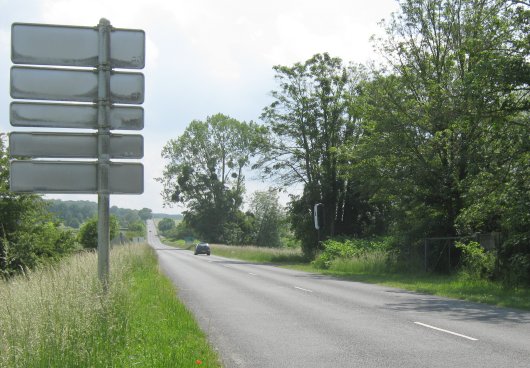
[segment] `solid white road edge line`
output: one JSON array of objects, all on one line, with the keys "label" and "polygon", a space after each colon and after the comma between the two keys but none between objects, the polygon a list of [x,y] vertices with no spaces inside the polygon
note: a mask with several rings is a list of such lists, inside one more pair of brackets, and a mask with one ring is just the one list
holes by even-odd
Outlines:
[{"label": "solid white road edge line", "polygon": [[419,322],[414,322],[415,324],[420,325],[424,327],[432,329],[443,332],[457,336],[473,341],[478,341],[478,339],[461,334],[443,329],[426,324]]},{"label": "solid white road edge line", "polygon": [[300,287],[294,286],[295,289],[298,289],[303,291],[312,293],[314,291],[306,289]]}]

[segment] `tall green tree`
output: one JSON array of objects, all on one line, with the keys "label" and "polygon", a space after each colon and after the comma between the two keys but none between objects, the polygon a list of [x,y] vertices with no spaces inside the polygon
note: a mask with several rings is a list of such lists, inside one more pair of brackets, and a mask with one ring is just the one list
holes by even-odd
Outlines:
[{"label": "tall green tree", "polygon": [[254,242],[255,245],[269,247],[280,247],[281,245],[280,235],[281,231],[281,223],[283,216],[282,209],[279,203],[278,195],[276,190],[269,189],[268,191],[258,191],[253,193],[249,205],[251,213],[255,216],[256,226],[255,225],[256,232]]},{"label": "tall green tree", "polygon": [[265,129],[252,122],[241,122],[226,115],[218,114],[207,118],[206,121],[193,120],[181,136],[168,142],[162,150],[162,157],[168,161],[165,167],[162,177],[158,179],[163,185],[163,197],[166,204],[181,202],[188,208],[184,213],[186,221],[208,242],[222,241],[232,227],[227,223],[237,223],[245,189],[245,169],[249,168],[252,158],[263,143]]},{"label": "tall green tree", "polygon": [[[400,0],[401,9],[386,25],[387,36],[379,41],[380,51],[387,60],[387,69],[376,72],[373,82],[364,84],[363,97],[365,103],[365,162],[384,184],[379,193],[394,203],[396,224],[399,230],[413,237],[457,235],[457,219],[467,205],[469,183],[492,162],[484,153],[492,146],[511,144],[509,134],[503,136],[509,140],[503,142],[493,136],[490,131],[512,130],[514,118],[527,108],[527,99],[513,79],[507,78],[514,71],[526,68],[520,56],[512,56],[510,41],[516,39],[508,2],[501,0]],[[515,151],[510,159],[517,158],[521,150]]]},{"label": "tall green tree", "polygon": [[143,208],[137,212],[142,221],[145,221],[152,218],[152,210],[148,208]]},{"label": "tall green tree", "polygon": [[341,59],[331,57],[325,53],[316,55],[303,63],[296,63],[292,67],[282,66],[274,67],[279,88],[272,92],[273,103],[264,109],[262,118],[269,128],[271,133],[269,144],[259,163],[265,175],[273,178],[286,187],[295,184],[303,185],[303,194],[292,201],[290,207],[290,214],[296,236],[302,240],[303,248],[307,256],[313,255],[317,248],[317,232],[313,229],[312,211],[314,204],[320,202],[324,204],[325,213],[324,236],[339,234],[361,235],[367,227],[359,225],[364,222],[371,222],[374,218],[366,215],[372,210],[371,206],[362,195],[357,182],[353,176],[346,176],[344,169],[347,165],[341,161],[338,149],[348,141],[353,144],[357,141],[361,133],[359,116],[356,107],[357,90],[356,85],[363,77],[362,69],[354,66],[345,67]]}]

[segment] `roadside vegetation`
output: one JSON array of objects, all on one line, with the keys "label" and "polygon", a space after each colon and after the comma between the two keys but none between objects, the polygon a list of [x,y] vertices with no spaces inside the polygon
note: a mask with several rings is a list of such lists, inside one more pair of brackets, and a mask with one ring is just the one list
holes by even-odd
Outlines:
[{"label": "roadside vegetation", "polygon": [[346,278],[351,280],[374,283],[425,293],[506,307],[511,307],[530,310],[530,288],[523,285],[518,285],[508,280],[498,280],[495,276],[497,259],[494,251],[486,252],[477,242],[457,243],[456,248],[461,251],[460,263],[449,273],[425,272],[422,260],[418,259],[401,257],[392,246],[392,238],[382,238],[371,241],[363,240],[350,240],[342,242],[332,241],[324,241],[324,249],[312,263],[293,267],[298,269]]},{"label": "roadside vegetation", "polygon": [[[530,6],[527,1],[507,0],[398,0],[399,9],[381,24],[383,33],[372,40],[380,61],[365,65],[348,62],[324,52],[293,64],[273,66],[275,82],[270,104],[263,107],[259,124],[241,121],[219,114],[192,121],[181,135],[168,141],[162,151],[165,167],[160,179],[166,204],[177,203],[186,207],[183,221],[195,234],[195,238],[214,244],[275,246],[283,248],[284,229],[299,243],[305,256],[331,272],[342,262],[352,268],[352,259],[367,258],[356,269],[381,257],[414,268],[425,243],[452,238],[451,249],[458,242],[482,241],[478,234],[495,238],[495,245],[486,247],[493,253],[493,269],[484,280],[495,280],[508,287],[530,287],[530,158],[529,154],[530,68],[529,26]],[[332,261],[322,258],[322,241],[372,240],[382,238],[392,239],[389,249],[339,256]],[[452,274],[463,260],[458,257],[463,252],[450,250],[451,264],[439,263],[444,245],[434,243],[429,249],[427,269]],[[270,182],[276,188],[245,198],[245,176],[250,173]],[[284,209],[279,210],[274,197],[284,189],[297,188]],[[319,234],[314,230],[313,210],[320,202],[324,219]]]},{"label": "roadside vegetation", "polygon": [[[276,85],[270,105],[264,106],[259,123],[239,121],[221,113],[191,122],[181,136],[169,140],[161,152],[166,164],[160,177],[165,205],[179,204],[186,208],[181,222],[160,220],[157,227],[168,242],[187,247],[198,241],[231,246],[214,246],[213,253],[249,261],[292,264],[301,269],[370,282],[377,282],[423,292],[528,309],[530,297],[530,86],[530,53],[529,30],[530,6],[526,0],[398,0],[399,10],[382,24],[385,34],[373,40],[383,63],[360,66],[322,52],[292,65],[274,65]],[[95,248],[95,220],[91,218],[92,205],[44,201],[39,195],[10,193],[6,135],[0,132],[0,278],[2,282],[2,320],[0,358],[6,365],[53,366],[65,350],[64,365],[95,366],[107,358],[118,366],[133,363],[146,336],[125,334],[134,326],[129,303],[143,276],[119,265],[113,271],[113,293],[103,299],[90,277],[71,296],[47,287],[64,287],[77,277],[54,275],[80,257],[89,257],[84,251]],[[145,233],[143,221],[153,216],[150,209],[116,211],[120,228],[127,228],[127,237]],[[246,197],[245,176],[253,170],[275,185]],[[322,228],[315,232],[313,214],[315,204],[323,204]],[[282,189],[298,188],[285,208],[278,203]],[[90,305],[77,304],[76,293],[89,295]],[[494,244],[486,248],[477,234],[490,235]],[[448,243],[426,246],[429,240],[451,239]],[[82,313],[69,315],[63,304]],[[28,324],[39,316],[37,327]],[[42,299],[46,295],[57,295],[57,299]]]},{"label": "roadside vegetation", "polygon": [[104,294],[96,275],[97,263],[96,255],[90,251],[74,255],[51,267],[43,267],[12,278],[8,281],[0,281],[0,367],[144,367],[220,367],[218,356],[207,343],[204,333],[200,330],[192,316],[175,296],[175,289],[169,280],[159,273],[156,258],[151,249],[144,245],[127,245],[113,248],[111,256],[111,278],[108,294]]},{"label": "roadside vegetation", "polygon": [[212,254],[229,258],[235,258],[246,261],[262,263],[284,264],[285,263],[299,263],[304,262],[305,258],[300,248],[274,248],[250,246],[231,246],[216,244],[210,244]]},{"label": "roadside vegetation", "polygon": [[[374,241],[349,241],[342,243],[335,241],[326,242],[326,248],[313,262],[308,262],[300,249],[232,246],[222,245],[211,245],[213,255],[257,263],[269,263],[284,267],[302,271],[317,273],[342,278],[353,281],[372,283],[423,293],[499,306],[530,310],[530,288],[522,286],[515,286],[495,280],[490,273],[493,269],[494,258],[479,247],[476,243],[468,245],[460,244],[464,249],[463,263],[451,274],[430,273],[420,270],[421,261],[403,263],[388,244],[389,239],[378,239]],[[175,241],[174,245],[186,249],[193,249],[193,244],[187,247]]]}]

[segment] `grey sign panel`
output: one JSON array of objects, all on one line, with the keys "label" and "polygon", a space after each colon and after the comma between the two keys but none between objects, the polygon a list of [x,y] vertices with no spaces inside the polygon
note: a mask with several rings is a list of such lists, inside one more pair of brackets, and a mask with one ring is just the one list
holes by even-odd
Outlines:
[{"label": "grey sign panel", "polygon": [[[18,64],[47,65],[97,67],[99,50],[98,41],[98,28],[39,24],[13,23],[11,32],[12,44],[11,58],[13,63]],[[123,68],[142,69],[145,64],[145,33],[141,30],[113,29],[110,35],[110,60],[112,68]]]},{"label": "grey sign panel", "polygon": [[[97,162],[81,162],[65,161],[61,162],[43,161],[12,161],[10,167],[10,190],[16,192],[82,194],[91,194],[97,192]],[[138,163],[111,163],[109,173],[109,188],[111,194],[143,194],[143,165]]]},{"label": "grey sign panel", "polygon": [[[96,102],[98,97],[98,71],[90,70],[41,68],[13,66],[11,70],[11,97],[16,99],[49,100],[85,102]],[[110,78],[110,99],[112,103],[135,104],[142,104],[144,100],[144,74],[138,73],[112,72]]]},{"label": "grey sign panel", "polygon": [[[97,105],[89,104],[65,104],[22,102],[12,102],[10,105],[10,121],[12,126],[34,127],[72,128],[87,129],[98,129],[98,109]],[[126,130],[142,130],[144,125],[144,111],[142,107],[136,106],[117,106],[115,105],[110,108],[109,121],[111,129]]]},{"label": "grey sign panel", "polygon": [[[69,133],[15,132],[9,134],[9,148],[11,157],[30,157],[53,158],[97,158],[98,154],[98,147],[97,134]],[[139,135],[110,134],[110,158],[127,159],[138,159],[143,157],[143,137]]]}]

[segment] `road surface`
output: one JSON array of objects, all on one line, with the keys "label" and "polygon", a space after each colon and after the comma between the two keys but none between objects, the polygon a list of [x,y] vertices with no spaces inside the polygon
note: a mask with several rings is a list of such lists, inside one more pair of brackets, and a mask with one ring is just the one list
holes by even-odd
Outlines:
[{"label": "road surface", "polygon": [[178,296],[194,314],[212,344],[219,352],[225,367],[277,368],[314,367],[530,367],[530,313],[425,295],[388,287],[341,280],[319,275],[212,256],[194,256],[193,252],[166,246],[159,241],[153,222],[148,221],[148,241],[157,253],[161,268],[178,288]]}]

